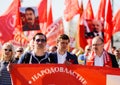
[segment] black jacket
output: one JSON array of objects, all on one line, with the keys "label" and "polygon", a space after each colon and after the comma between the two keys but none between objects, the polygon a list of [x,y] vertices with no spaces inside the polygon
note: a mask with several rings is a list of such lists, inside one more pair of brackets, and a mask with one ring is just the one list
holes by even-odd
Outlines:
[{"label": "black jacket", "polygon": [[[77,58],[78,57],[74,55],[68,52],[67,51],[66,61],[68,61],[72,63],[73,64],[78,64]],[[53,53],[50,53],[49,57],[50,59],[50,63],[58,63],[57,52]]]}]

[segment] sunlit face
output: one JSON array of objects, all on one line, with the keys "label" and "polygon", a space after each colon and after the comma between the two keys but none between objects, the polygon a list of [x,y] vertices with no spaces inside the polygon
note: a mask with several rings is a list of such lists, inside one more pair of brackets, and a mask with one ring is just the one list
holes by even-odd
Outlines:
[{"label": "sunlit face", "polygon": [[101,53],[102,53],[104,47],[104,43],[98,38],[94,38],[92,41],[92,49],[96,54]]},{"label": "sunlit face", "polygon": [[93,29],[97,31],[97,32],[101,32],[103,28],[102,23],[100,21],[96,20],[94,20],[93,23]]},{"label": "sunlit face", "polygon": [[13,57],[19,58],[23,53],[23,48],[17,48],[16,53],[15,51],[15,56]]},{"label": "sunlit face", "polygon": [[88,45],[85,47],[85,51],[86,53],[90,53],[92,48],[90,48],[92,47]]},{"label": "sunlit face", "polygon": [[69,42],[69,40],[61,40],[63,39],[59,40],[58,44],[57,42],[58,48],[59,49],[65,51],[67,50]]},{"label": "sunlit face", "polygon": [[46,41],[44,36],[42,35],[37,35],[35,38],[34,45],[34,49],[44,49],[46,46]]},{"label": "sunlit face", "polygon": [[5,60],[6,58],[9,59],[12,57],[13,52],[11,47],[9,46],[4,46],[3,50],[2,48],[2,52],[3,54]]},{"label": "sunlit face", "polygon": [[28,10],[25,12],[25,18],[26,16],[27,23],[32,24],[34,23],[35,18],[35,14],[32,12],[34,11]]}]

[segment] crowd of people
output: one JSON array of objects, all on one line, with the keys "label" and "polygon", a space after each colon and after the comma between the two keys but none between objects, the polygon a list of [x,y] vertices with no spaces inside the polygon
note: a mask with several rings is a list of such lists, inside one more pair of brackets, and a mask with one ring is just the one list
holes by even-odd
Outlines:
[{"label": "crowd of people", "polygon": [[57,64],[65,64],[69,65],[74,64],[84,65],[93,66],[98,66],[112,68],[119,68],[120,66],[120,49],[116,49],[114,46],[113,49],[111,53],[106,51],[104,48],[104,42],[103,37],[99,36],[95,36],[92,40],[92,44],[90,45],[86,45],[85,50],[81,49],[76,49],[76,47],[74,51],[69,51],[68,48],[70,41],[70,39],[68,35],[64,34],[62,34],[58,37],[56,42],[57,42],[56,46],[50,46],[50,47],[46,49],[47,41],[47,36],[42,33],[37,33],[30,42],[27,48],[19,47],[14,50],[14,46],[9,42],[5,43],[4,44],[2,47],[2,54],[0,58],[0,85],[11,85],[11,80],[9,72],[10,70],[10,65],[11,63],[20,64],[48,64],[52,63]]}]

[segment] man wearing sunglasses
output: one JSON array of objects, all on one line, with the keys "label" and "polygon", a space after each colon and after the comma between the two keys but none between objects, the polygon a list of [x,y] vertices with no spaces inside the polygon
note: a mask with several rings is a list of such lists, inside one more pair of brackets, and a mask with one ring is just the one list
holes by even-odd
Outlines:
[{"label": "man wearing sunglasses", "polygon": [[23,54],[24,50],[22,47],[17,47],[19,48],[16,48],[14,57],[14,61],[12,62],[17,63],[22,54]]},{"label": "man wearing sunglasses", "polygon": [[40,63],[38,64],[43,63],[49,63],[49,59],[48,58],[49,54],[46,52],[45,53],[46,42],[47,44],[47,39],[45,35],[41,33],[37,33],[33,38],[33,42],[34,48],[32,51],[24,53],[21,57],[19,61],[18,60],[19,65],[21,63],[26,63],[33,64]]}]

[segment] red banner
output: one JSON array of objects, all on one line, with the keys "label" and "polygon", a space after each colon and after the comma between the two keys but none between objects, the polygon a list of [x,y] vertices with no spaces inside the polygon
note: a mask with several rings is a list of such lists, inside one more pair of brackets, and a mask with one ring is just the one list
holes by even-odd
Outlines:
[{"label": "red banner", "polygon": [[120,75],[120,69],[112,68],[96,67],[92,67],[77,65],[67,65],[49,64],[19,64],[14,64],[13,66],[12,64],[11,74],[13,82],[13,85],[119,85]]}]

